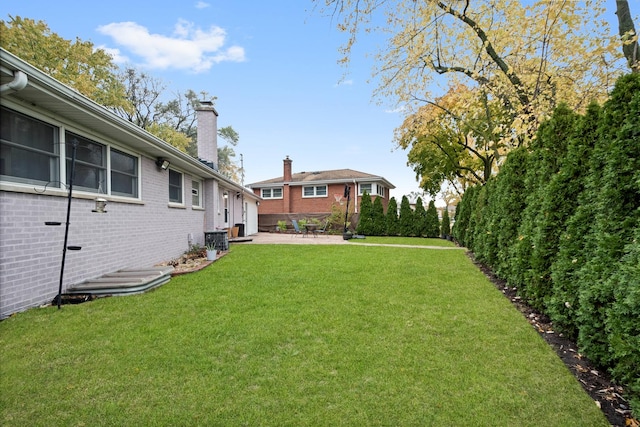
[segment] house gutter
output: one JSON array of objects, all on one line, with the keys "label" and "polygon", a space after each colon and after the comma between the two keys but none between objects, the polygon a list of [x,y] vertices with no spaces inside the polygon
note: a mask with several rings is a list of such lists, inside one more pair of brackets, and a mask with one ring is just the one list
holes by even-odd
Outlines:
[{"label": "house gutter", "polygon": [[23,72],[19,70],[16,70],[13,72],[14,80],[8,83],[4,84],[0,86],[0,93],[5,94],[13,93],[24,89],[27,85],[28,81],[27,75]]}]

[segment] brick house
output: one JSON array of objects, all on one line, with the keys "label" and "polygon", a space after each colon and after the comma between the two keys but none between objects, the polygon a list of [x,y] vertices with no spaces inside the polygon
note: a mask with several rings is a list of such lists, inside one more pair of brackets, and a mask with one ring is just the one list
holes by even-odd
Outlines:
[{"label": "brick house", "polygon": [[[198,112],[198,159],[191,157],[66,86],[5,50],[0,48],[0,318],[52,301],[58,291],[67,215],[69,211],[68,248],[81,248],[66,253],[63,293],[69,286],[125,268],[142,268],[179,257],[193,244],[204,245],[205,232],[224,233],[223,229],[242,223],[246,235],[257,233],[257,208],[261,199],[250,190],[226,178],[217,171],[217,113],[211,103],[204,102]],[[68,190],[71,164],[75,166],[72,196],[69,203]],[[106,213],[99,213],[101,201],[107,201]],[[73,145],[77,154],[73,163]]]},{"label": "brick house", "polygon": [[356,215],[359,207],[362,195],[366,192],[372,196],[373,200],[377,197],[381,198],[385,211],[390,197],[390,190],[396,187],[383,177],[348,169],[292,173],[292,160],[287,156],[283,162],[283,176],[247,185],[256,195],[262,198],[258,210],[258,222],[260,231],[273,231],[278,221],[305,218],[318,218],[322,220],[331,214],[333,205],[343,205],[346,200],[344,196],[345,186],[350,186],[351,205],[355,208]]}]

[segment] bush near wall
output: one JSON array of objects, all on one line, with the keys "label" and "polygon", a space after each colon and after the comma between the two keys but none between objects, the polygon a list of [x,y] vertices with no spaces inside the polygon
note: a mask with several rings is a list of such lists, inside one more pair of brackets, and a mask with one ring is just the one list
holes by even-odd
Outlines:
[{"label": "bush near wall", "polygon": [[618,80],[610,98],[602,107],[592,104],[582,116],[561,105],[542,126],[530,146],[510,152],[500,172],[486,184],[468,189],[457,208],[453,236],[512,286],[532,305],[548,314],[558,329],[576,339],[582,353],[610,372],[615,379],[626,386],[632,397],[632,407],[637,415],[640,410],[640,74],[624,76]]}]

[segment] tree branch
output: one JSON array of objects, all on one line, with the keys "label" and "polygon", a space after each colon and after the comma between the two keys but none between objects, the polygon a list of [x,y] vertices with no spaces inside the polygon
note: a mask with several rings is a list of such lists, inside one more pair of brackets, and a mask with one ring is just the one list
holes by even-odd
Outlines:
[{"label": "tree branch", "polygon": [[450,6],[439,1],[435,4],[442,10],[460,20],[473,30],[482,42],[486,52],[507,78],[516,91],[519,100],[523,106],[526,112],[529,112],[530,106],[530,100],[520,79],[498,54],[483,29],[479,27],[477,23],[466,15],[457,11]]}]

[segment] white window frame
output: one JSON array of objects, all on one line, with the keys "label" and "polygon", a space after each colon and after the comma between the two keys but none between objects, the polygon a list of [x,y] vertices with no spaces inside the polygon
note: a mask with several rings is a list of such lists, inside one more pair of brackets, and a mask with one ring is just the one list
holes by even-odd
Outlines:
[{"label": "white window frame", "polygon": [[[328,197],[328,186],[326,185],[314,185],[310,186],[303,186],[302,191],[302,198],[307,198]],[[312,189],[312,194],[306,194],[306,189]]]},{"label": "white window frame", "polygon": [[381,184],[376,183],[372,182],[367,182],[365,183],[359,183],[358,188],[358,195],[362,196],[365,191],[363,188],[364,185],[370,188],[366,192],[371,196],[378,196],[385,197],[385,187]]},{"label": "white window frame", "polygon": [[[122,149],[120,147],[108,146],[108,176],[109,194],[118,197],[124,197],[128,198],[139,199],[140,192],[141,176],[140,170],[141,160],[140,156]],[[112,167],[112,155],[114,150],[120,154],[131,157],[131,158],[135,159],[135,174],[131,175],[122,171],[114,171]],[[120,193],[114,194],[113,189],[113,172],[131,176],[133,182],[132,186],[134,189],[134,194],[130,194]]]},{"label": "white window frame", "polygon": [[[365,192],[365,191],[370,195],[372,195],[373,185],[372,183],[360,183],[358,186],[358,195],[362,196]],[[370,188],[367,190],[363,189],[363,186],[367,186]]]},{"label": "white window frame", "polygon": [[[177,206],[184,206],[184,199],[185,201],[184,192],[184,174],[177,170],[170,168],[168,170],[169,174],[168,181],[168,190],[169,204]],[[171,188],[173,187],[178,188],[179,192],[180,198],[179,200],[171,200]],[[179,174],[180,182],[179,186],[171,183],[171,174]]]},{"label": "white window frame", "polygon": [[[133,201],[140,200],[142,175],[141,168],[141,157],[111,142],[105,142],[104,138],[96,138],[95,135],[90,135],[85,131],[68,126],[56,120],[33,111],[27,110],[13,103],[9,102],[2,105],[3,114],[7,112],[23,116],[30,120],[41,123],[54,129],[53,140],[55,147],[54,152],[49,154],[51,158],[50,180],[46,182],[31,178],[21,178],[14,175],[5,175],[0,178],[2,183],[19,192],[23,188],[28,192],[32,191],[34,185],[45,185],[55,193],[64,189],[67,184],[67,163],[71,157],[72,149],[71,142],[73,137],[76,136],[104,148],[105,163],[101,165],[93,165],[98,169],[104,171],[97,189],[81,186],[78,181],[74,182],[74,193],[81,197],[88,195],[108,195],[115,199],[126,201]],[[135,181],[135,195],[113,194],[111,187],[112,174],[111,161],[111,149],[135,158],[136,164],[136,174],[132,177]],[[76,159],[76,180],[77,180],[78,166],[83,164],[77,150]],[[19,147],[20,145],[12,141],[4,141],[2,145]],[[92,165],[85,162],[87,167]]]},{"label": "white window frame", "polygon": [[[202,180],[194,179],[192,177],[192,187],[191,191],[192,201],[192,208],[203,208],[204,204],[203,199],[203,182]],[[194,203],[194,197],[197,197],[197,203]],[[194,188],[194,184],[197,184],[198,188]],[[194,194],[195,191],[198,194]]]},{"label": "white window frame", "polygon": [[[282,199],[283,197],[283,188],[281,187],[276,187],[272,188],[262,188],[260,194],[261,192],[261,197],[264,199]],[[276,190],[279,190],[280,195],[278,196],[274,196],[274,192],[276,192]]]}]

